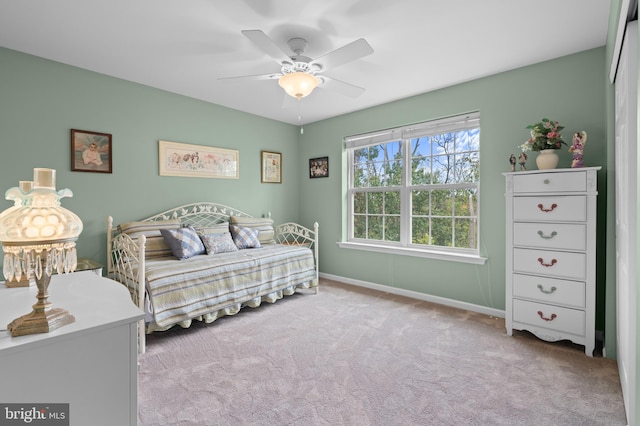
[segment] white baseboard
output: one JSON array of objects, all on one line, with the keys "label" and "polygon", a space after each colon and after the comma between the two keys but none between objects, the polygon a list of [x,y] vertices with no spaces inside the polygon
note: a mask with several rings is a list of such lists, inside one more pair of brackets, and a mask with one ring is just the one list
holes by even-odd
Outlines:
[{"label": "white baseboard", "polygon": [[407,297],[470,311],[500,318],[505,318],[505,311],[474,304],[413,291],[369,282],[324,273],[320,273],[320,278],[325,278],[329,280],[337,281],[343,283],[371,289]]}]

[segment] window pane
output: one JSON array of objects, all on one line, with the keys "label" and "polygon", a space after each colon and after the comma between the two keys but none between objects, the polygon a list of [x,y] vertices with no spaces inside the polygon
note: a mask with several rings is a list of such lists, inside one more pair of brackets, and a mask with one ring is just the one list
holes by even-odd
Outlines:
[{"label": "window pane", "polygon": [[432,218],[432,244],[437,246],[452,247],[452,234],[453,220],[450,218]]},{"label": "window pane", "polygon": [[477,219],[463,219],[457,218],[455,221],[455,247],[462,248],[466,248],[477,249],[477,227]]},{"label": "window pane", "polygon": [[420,138],[415,138],[411,140],[411,157],[429,157],[431,154],[431,145],[429,137],[422,137]]},{"label": "window pane", "polygon": [[412,215],[428,215],[430,211],[430,191],[412,191]]},{"label": "window pane", "polygon": [[476,182],[478,179],[478,170],[477,153],[463,153],[456,156],[455,171],[455,182],[459,183],[472,182]]},{"label": "window pane", "polygon": [[448,190],[435,190],[431,192],[431,205],[432,209],[431,214],[434,216],[453,216],[451,200],[454,191]]},{"label": "window pane", "polygon": [[431,183],[431,157],[417,157],[412,159],[412,185],[429,184]]},{"label": "window pane", "polygon": [[412,244],[423,244],[428,245],[430,244],[429,235],[429,218],[412,218]]},{"label": "window pane", "polygon": [[367,193],[368,205],[368,214],[379,214],[383,213],[383,193],[374,193]]},{"label": "window pane", "polygon": [[385,240],[389,241],[393,241],[400,242],[400,218],[397,216],[387,216],[385,219]]},{"label": "window pane", "polygon": [[400,192],[396,191],[385,192],[385,198],[384,202],[385,208],[385,214],[390,214],[399,215],[401,211],[400,212],[401,205],[400,196]]},{"label": "window pane", "polygon": [[354,164],[354,187],[367,187],[369,186],[368,182],[369,178],[367,169],[366,169],[364,164]]},{"label": "window pane", "polygon": [[456,191],[455,198],[456,199],[455,206],[455,216],[477,216],[477,194],[475,189],[462,189]]},{"label": "window pane", "polygon": [[402,167],[401,140],[354,150],[354,187],[375,187],[395,185],[402,185]]},{"label": "window pane", "polygon": [[368,221],[369,228],[368,233],[368,239],[383,240],[383,216],[368,216],[369,220]]},{"label": "window pane", "polygon": [[440,155],[453,153],[455,150],[455,141],[454,134],[450,133],[437,135],[431,137],[431,146],[433,155]]},{"label": "window pane", "polygon": [[357,214],[362,214],[366,213],[366,193],[359,192],[354,194],[354,204],[353,202],[354,209],[354,213]]},{"label": "window pane", "polygon": [[431,149],[430,142],[428,137],[423,137],[421,138],[416,138],[411,140],[411,154],[412,176],[412,185],[423,184],[429,184],[431,180]]},{"label": "window pane", "polygon": [[445,184],[454,182],[453,176],[454,170],[454,166],[453,164],[454,160],[453,155],[442,155],[433,157],[432,162],[432,183],[438,183]]},{"label": "window pane", "polygon": [[367,238],[366,225],[366,216],[362,215],[355,215],[354,218],[354,238]]}]

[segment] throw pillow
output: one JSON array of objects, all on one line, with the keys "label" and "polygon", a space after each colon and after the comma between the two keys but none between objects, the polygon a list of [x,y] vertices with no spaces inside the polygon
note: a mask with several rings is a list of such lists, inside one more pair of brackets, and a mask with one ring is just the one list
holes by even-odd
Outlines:
[{"label": "throw pillow", "polygon": [[177,229],[161,229],[160,232],[169,246],[173,255],[177,258],[181,260],[187,259],[196,255],[205,253],[205,248],[200,238],[192,226],[188,226]]},{"label": "throw pillow", "polygon": [[275,244],[274,235],[275,233],[272,219],[268,218],[259,218],[236,216],[230,216],[230,224],[255,229],[259,231],[259,235],[258,237],[261,245]]},{"label": "throw pillow", "polygon": [[261,247],[259,239],[258,240],[259,231],[255,229],[251,228],[238,226],[234,225],[230,225],[230,228],[233,240],[238,249],[257,248]]},{"label": "throw pillow", "polygon": [[233,240],[229,231],[224,233],[198,233],[203,243],[206,250],[207,255],[223,253],[239,251]]},{"label": "throw pillow", "polygon": [[214,225],[204,226],[196,226],[195,229],[199,235],[210,234],[221,234],[229,231],[229,222],[223,222]]},{"label": "throw pillow", "polygon": [[146,236],[145,259],[172,256],[171,249],[165,241],[160,231],[162,229],[178,229],[180,226],[180,221],[177,219],[170,219],[172,220],[144,221],[130,222],[118,225],[118,231],[129,235],[133,240],[137,242],[138,236],[142,234]]}]

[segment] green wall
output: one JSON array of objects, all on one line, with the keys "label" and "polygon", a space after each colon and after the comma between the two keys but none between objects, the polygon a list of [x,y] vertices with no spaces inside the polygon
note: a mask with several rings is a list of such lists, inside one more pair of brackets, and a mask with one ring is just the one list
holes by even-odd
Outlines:
[{"label": "green wall", "polygon": [[[526,126],[546,116],[560,121],[568,135],[579,129],[590,133],[584,161],[589,165],[603,165],[600,175],[599,230],[605,225],[606,124],[605,119],[605,48],[599,48],[477,80],[304,126],[304,135],[293,126],[16,52],[0,48],[0,135],[3,150],[0,159],[0,190],[5,190],[31,178],[33,167],[49,167],[58,170],[57,188],[70,188],[75,196],[62,204],[82,217],[85,227],[78,241],[79,255],[105,262],[105,217],[112,214],[116,223],[138,219],[180,204],[210,199],[259,216],[271,212],[275,222],[296,221],[308,226],[320,222],[320,267],[322,273],[447,298],[500,310],[504,309],[504,178],[501,173],[509,170],[508,158],[528,136]],[[344,249],[336,245],[345,235],[344,205],[346,177],[342,137],[477,110],[481,113],[481,231],[480,252],[489,259],[484,266]],[[164,177],[158,176],[158,139],[240,150],[240,180]],[[113,174],[70,172],[70,132],[72,128],[113,134]],[[283,184],[260,184],[259,156],[262,149],[283,152]],[[330,156],[330,178],[308,179],[308,158]],[[599,280],[598,325],[602,328],[604,308],[604,279]],[[569,167],[571,155],[562,150],[560,167]],[[535,169],[533,154],[527,165]],[[11,203],[0,200],[3,210]]]},{"label": "green wall", "polygon": [[[182,204],[206,200],[223,203],[258,217],[270,212],[277,223],[298,220],[299,164],[298,131],[296,127],[200,101],[9,50],[0,48],[0,138],[2,149],[0,160],[0,191],[16,186],[19,180],[31,180],[34,166],[57,169],[57,189],[70,188],[75,196],[62,200],[62,205],[79,215],[85,225],[77,243],[79,256],[92,258],[104,263],[106,259],[106,216],[113,215],[115,223],[139,219]],[[238,180],[158,176],[158,139],[239,150],[240,176]],[[80,129],[113,134],[113,174],[71,172],[71,154],[70,129]],[[260,153],[262,149],[283,153],[283,184],[260,184]],[[0,198],[0,209],[4,210],[13,203]]]},{"label": "green wall", "polygon": [[[546,117],[558,120],[564,127],[567,140],[575,130],[587,130],[589,137],[585,153],[585,163],[590,166],[600,165],[604,168],[599,174],[599,214],[602,227],[606,216],[604,177],[607,155],[605,134],[604,75],[605,48],[599,48],[507,72],[308,125],[300,139],[302,161],[308,158],[328,155],[330,163],[330,177],[326,179],[303,180],[300,196],[300,212],[303,223],[318,220],[321,227],[320,257],[321,272],[350,279],[399,288],[503,310],[505,306],[505,220],[504,177],[500,174],[509,170],[508,158],[529,136],[525,126]],[[342,137],[427,120],[477,110],[481,113],[481,140],[480,253],[489,259],[484,266],[339,248],[336,243],[345,237],[344,204],[346,197],[346,171],[344,167]],[[604,309],[604,288],[600,279],[598,320],[601,329]],[[570,167],[571,154],[562,149],[559,167]],[[534,154],[529,156],[528,167],[535,169]]]}]

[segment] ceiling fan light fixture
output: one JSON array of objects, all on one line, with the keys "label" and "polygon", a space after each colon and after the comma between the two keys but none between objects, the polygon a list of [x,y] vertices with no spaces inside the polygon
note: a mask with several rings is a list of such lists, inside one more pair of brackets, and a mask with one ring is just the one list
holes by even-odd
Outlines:
[{"label": "ceiling fan light fixture", "polygon": [[318,86],[319,82],[315,76],[311,74],[303,72],[292,72],[286,74],[279,78],[278,83],[284,89],[287,94],[300,100],[302,98],[307,96]]}]

